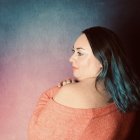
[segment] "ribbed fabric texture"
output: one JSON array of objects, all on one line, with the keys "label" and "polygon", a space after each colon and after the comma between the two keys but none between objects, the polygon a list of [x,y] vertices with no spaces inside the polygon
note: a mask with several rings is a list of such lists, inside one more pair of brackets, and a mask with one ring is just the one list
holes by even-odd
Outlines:
[{"label": "ribbed fabric texture", "polygon": [[34,112],[33,113],[29,123],[28,136],[28,140],[126,140],[127,136],[133,125],[134,117],[135,119],[135,114],[134,112],[130,113],[126,113],[124,114],[118,111],[117,106],[113,103],[112,103],[103,107],[99,108],[82,109],[65,106],[53,100],[53,96],[58,93],[59,87],[55,86],[55,87],[51,88],[42,94],[37,104]]}]

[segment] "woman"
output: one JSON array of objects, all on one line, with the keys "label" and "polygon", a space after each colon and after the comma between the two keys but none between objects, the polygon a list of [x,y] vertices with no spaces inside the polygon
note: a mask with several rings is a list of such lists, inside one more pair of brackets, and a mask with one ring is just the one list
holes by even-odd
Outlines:
[{"label": "woman", "polygon": [[133,125],[133,123],[135,116],[135,111],[139,106],[140,101],[139,88],[139,84],[137,79],[133,72],[131,72],[125,59],[125,55],[120,42],[117,36],[110,30],[106,28],[102,27],[94,27],[84,30],[81,34],[76,41],[72,50],[73,54],[69,60],[72,64],[73,72],[76,82],[72,82],[63,86],[58,87],[58,86],[51,88],[42,94],[39,100],[30,122],[29,125],[29,140],[126,140],[130,131],[130,129]]}]

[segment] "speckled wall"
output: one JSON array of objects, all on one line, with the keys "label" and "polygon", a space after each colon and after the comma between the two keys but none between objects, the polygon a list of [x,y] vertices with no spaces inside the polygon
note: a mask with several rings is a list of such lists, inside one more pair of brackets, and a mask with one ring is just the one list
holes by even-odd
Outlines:
[{"label": "speckled wall", "polygon": [[138,66],[139,62],[137,61],[139,54],[138,49],[140,37],[137,33],[139,33],[140,29],[139,25],[140,21],[140,2],[137,1],[119,0],[58,0],[0,0],[0,126],[0,140],[27,140],[27,129],[30,116],[40,94],[49,88],[55,85],[60,81],[68,77],[72,77],[71,65],[68,60],[71,54],[71,49],[75,40],[83,29],[92,26],[100,25],[101,26],[105,26],[115,31],[123,40],[128,55],[131,59],[131,64],[138,73],[140,69]]}]

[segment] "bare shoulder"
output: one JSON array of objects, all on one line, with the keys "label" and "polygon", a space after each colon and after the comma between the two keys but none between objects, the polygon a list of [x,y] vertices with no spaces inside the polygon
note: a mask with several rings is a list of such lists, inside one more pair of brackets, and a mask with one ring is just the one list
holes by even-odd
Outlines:
[{"label": "bare shoulder", "polygon": [[58,92],[55,96],[54,98],[56,99],[60,98],[58,99],[62,98],[62,100],[65,99],[69,98],[68,99],[78,96],[78,92],[80,92],[78,87],[76,83],[72,83],[61,87]]},{"label": "bare shoulder", "polygon": [[75,108],[80,108],[84,109],[91,108],[96,108],[101,107],[110,103],[110,101],[109,103],[110,97],[106,97],[102,96],[99,94],[93,91],[94,92],[90,92],[89,90],[79,83],[73,83],[66,85],[60,88],[60,89],[53,98],[54,100],[55,101],[63,105]]},{"label": "bare shoulder", "polygon": [[66,85],[60,88],[60,89],[57,94],[53,97],[54,100],[59,103],[70,107],[79,108],[85,108],[86,106],[84,100],[85,99],[82,95],[81,92],[82,94],[82,89],[80,87],[77,83],[73,83]]},{"label": "bare shoulder", "polygon": [[61,86],[60,92],[62,92],[62,93],[67,95],[67,93],[72,93],[69,95],[72,95],[74,93],[75,96],[76,94],[74,92],[79,92],[80,90],[79,85],[76,83],[70,83],[72,84],[68,84],[62,87]]}]

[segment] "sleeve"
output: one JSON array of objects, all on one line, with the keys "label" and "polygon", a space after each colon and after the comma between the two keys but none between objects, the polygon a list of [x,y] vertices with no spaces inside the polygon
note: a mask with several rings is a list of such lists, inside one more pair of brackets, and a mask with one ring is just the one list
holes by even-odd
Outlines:
[{"label": "sleeve", "polygon": [[53,87],[47,90],[40,95],[42,96],[40,96],[38,101],[33,112],[29,121],[28,128],[28,136],[30,137],[34,135],[34,131],[36,127],[37,123],[36,125],[39,116],[40,114],[47,104],[47,103],[49,100],[49,99],[53,97],[57,92],[58,87],[56,86],[54,87]]},{"label": "sleeve", "polygon": [[53,97],[56,92],[56,89],[59,87],[56,86],[54,87],[53,87],[47,90],[40,95],[42,96],[40,96],[35,108],[33,112],[33,115],[38,116],[40,113],[44,108],[47,104],[48,100]]}]

